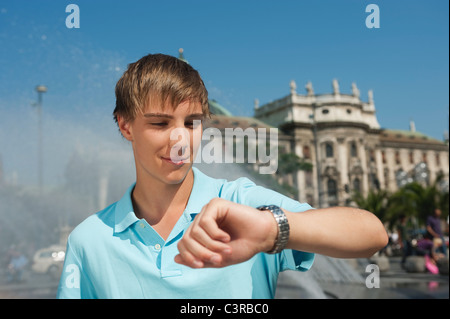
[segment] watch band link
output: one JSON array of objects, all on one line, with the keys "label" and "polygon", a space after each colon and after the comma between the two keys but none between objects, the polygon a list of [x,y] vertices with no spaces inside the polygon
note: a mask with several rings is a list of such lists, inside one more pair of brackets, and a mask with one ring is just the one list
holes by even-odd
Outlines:
[{"label": "watch band link", "polygon": [[286,246],[288,242],[289,238],[289,233],[290,229],[288,221],[286,216],[282,210],[278,206],[274,205],[264,205],[257,207],[258,210],[265,211],[270,211],[273,215],[278,225],[278,234],[273,247],[270,251],[266,253],[272,254],[276,254],[282,251]]}]

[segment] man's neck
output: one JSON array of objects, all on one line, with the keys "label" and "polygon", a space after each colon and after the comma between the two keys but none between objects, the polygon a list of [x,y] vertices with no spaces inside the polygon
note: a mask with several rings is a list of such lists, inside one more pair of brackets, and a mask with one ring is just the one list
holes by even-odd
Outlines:
[{"label": "man's neck", "polygon": [[132,200],[135,213],[138,218],[144,218],[159,234],[163,239],[167,238],[170,232],[182,214],[188,202],[193,185],[194,176],[191,170],[180,184],[172,185],[164,183],[160,181],[137,179],[135,188],[132,193]]}]

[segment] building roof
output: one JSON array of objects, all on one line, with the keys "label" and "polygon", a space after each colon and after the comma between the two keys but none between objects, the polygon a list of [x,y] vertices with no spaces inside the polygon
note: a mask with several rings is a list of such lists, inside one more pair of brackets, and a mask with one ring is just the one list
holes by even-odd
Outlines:
[{"label": "building roof", "polygon": [[229,116],[220,114],[218,115],[212,115],[210,119],[206,120],[205,119],[204,128],[210,127],[214,127],[223,130],[226,128],[236,128],[238,127],[244,130],[251,127],[255,129],[258,128],[266,128],[268,129],[273,127],[257,119],[250,117],[245,117]]},{"label": "building roof", "polygon": [[380,141],[393,142],[415,143],[428,144],[438,144],[445,145],[444,142],[428,136],[420,132],[416,131],[401,130],[387,129],[382,129],[380,135]]}]

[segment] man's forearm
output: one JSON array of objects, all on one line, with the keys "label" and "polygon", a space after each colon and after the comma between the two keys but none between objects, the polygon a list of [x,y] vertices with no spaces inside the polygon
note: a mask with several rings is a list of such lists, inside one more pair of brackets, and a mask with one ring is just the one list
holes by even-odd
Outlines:
[{"label": "man's forearm", "polygon": [[384,227],[378,218],[370,212],[356,208],[344,207],[332,207],[334,208],[317,209],[299,213],[285,212],[290,224],[290,236],[287,248],[317,253],[338,258],[348,258],[369,257],[386,245],[388,241],[388,237]]}]

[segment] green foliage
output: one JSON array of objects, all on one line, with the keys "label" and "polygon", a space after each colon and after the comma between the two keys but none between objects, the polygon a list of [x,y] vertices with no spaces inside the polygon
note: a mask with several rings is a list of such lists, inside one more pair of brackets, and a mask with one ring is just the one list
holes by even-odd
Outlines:
[{"label": "green foliage", "polygon": [[358,207],[369,211],[373,213],[382,220],[386,218],[387,213],[388,193],[382,189],[377,191],[370,191],[367,196],[368,197],[363,197],[361,193],[357,193],[353,195],[353,200],[358,206]]},{"label": "green foliage", "polygon": [[434,212],[436,208],[442,209],[442,217],[446,218],[448,214],[449,204],[449,192],[440,190],[438,186],[443,176],[438,176],[435,182],[431,185],[425,186],[417,182],[410,183],[401,188],[392,195],[383,190],[377,191],[370,191],[365,198],[360,194],[355,194],[352,198],[355,203],[361,208],[372,212],[384,222],[391,226],[395,223],[402,214],[408,217],[412,217],[418,221],[420,225],[424,225],[427,217]]},{"label": "green foliage", "polygon": [[285,154],[280,154],[278,158],[278,173],[282,175],[287,174],[293,173],[299,170],[310,171],[312,170],[312,164],[306,162],[295,154],[293,153],[283,153]]}]

